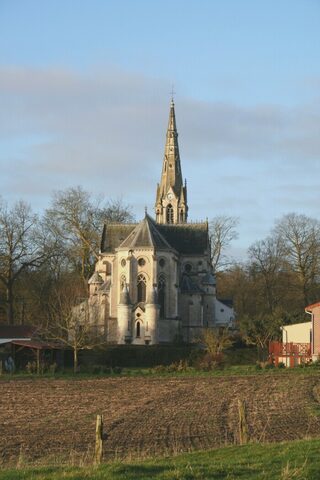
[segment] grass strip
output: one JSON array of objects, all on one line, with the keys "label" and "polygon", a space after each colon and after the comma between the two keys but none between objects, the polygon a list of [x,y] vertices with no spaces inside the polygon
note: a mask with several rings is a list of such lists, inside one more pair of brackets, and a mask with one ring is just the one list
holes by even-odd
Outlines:
[{"label": "grass strip", "polygon": [[89,466],[81,467],[60,466],[26,467],[0,471],[0,480],[56,480],[60,479],[77,480],[87,479],[94,480],[106,479],[111,480],[151,480],[202,480],[206,479],[221,480],[233,480],[237,479],[250,480],[292,480],[314,480],[319,478],[320,464],[320,440],[316,439],[269,444],[254,444],[226,447],[210,451],[204,451],[188,453],[175,456],[137,461],[115,462],[103,464],[98,467]]}]

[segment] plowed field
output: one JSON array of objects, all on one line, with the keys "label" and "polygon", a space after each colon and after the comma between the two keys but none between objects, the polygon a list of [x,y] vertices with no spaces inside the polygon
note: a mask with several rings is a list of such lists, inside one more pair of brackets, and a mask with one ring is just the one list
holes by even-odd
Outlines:
[{"label": "plowed field", "polygon": [[29,460],[52,457],[67,459],[71,453],[80,456],[93,449],[96,413],[103,413],[105,428],[108,437],[105,444],[105,457],[169,453],[194,449],[204,449],[238,442],[238,399],[242,399],[245,405],[250,439],[258,441],[280,441],[320,435],[320,405],[317,400],[320,387],[319,376],[285,375],[276,376],[268,375],[241,377],[202,377],[174,378],[154,377],[85,379],[67,380],[54,379],[18,380],[0,380],[0,453],[3,463],[14,462],[19,456]]}]

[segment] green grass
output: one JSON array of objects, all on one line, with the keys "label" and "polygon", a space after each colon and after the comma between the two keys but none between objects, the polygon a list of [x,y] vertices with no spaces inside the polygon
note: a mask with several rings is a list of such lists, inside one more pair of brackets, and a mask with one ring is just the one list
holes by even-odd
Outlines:
[{"label": "green grass", "polygon": [[61,479],[76,480],[84,479],[99,480],[105,479],[112,480],[151,480],[200,480],[204,479],[229,480],[241,479],[246,480],[294,480],[316,480],[320,478],[320,440],[306,440],[276,444],[251,444],[243,446],[233,446],[205,452],[194,452],[166,458],[104,464],[98,467],[51,467],[23,468],[0,471],[0,480],[57,480]]}]

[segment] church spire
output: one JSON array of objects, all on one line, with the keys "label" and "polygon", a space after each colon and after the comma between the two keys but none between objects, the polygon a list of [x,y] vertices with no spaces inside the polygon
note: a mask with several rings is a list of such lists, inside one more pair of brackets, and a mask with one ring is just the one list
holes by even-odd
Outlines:
[{"label": "church spire", "polygon": [[187,221],[187,212],[188,208],[186,202],[186,186],[183,186],[178,140],[178,135],[176,126],[175,111],[175,105],[172,97],[170,108],[169,118],[167,132],[161,179],[160,183],[157,188],[157,195],[155,208],[157,221],[159,223],[183,223]]}]

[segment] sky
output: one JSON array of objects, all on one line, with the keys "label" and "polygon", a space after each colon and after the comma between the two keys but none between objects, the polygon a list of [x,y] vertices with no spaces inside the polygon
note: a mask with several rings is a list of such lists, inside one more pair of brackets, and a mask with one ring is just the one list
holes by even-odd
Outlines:
[{"label": "sky", "polygon": [[233,244],[233,255],[241,260],[250,244],[267,236],[276,220],[293,211],[319,219],[320,128],[320,0],[314,0],[153,0],[0,0],[0,195],[11,204],[21,198],[40,213],[49,206],[53,191],[79,185],[92,193],[114,199],[121,198],[132,207],[137,220],[143,218],[145,205],[153,213],[156,185],[160,180],[171,91],[173,85],[182,169],[188,183],[189,219],[198,220],[224,215],[239,217],[239,238]]}]

